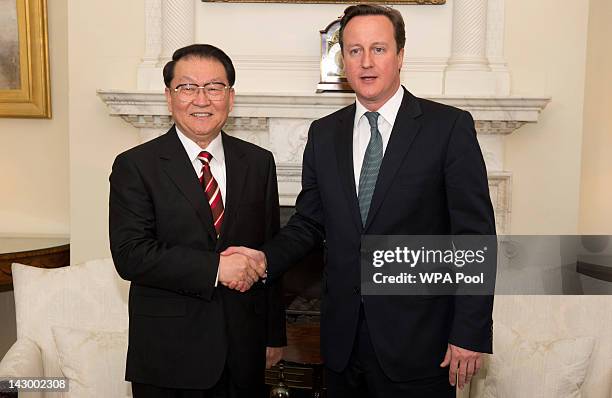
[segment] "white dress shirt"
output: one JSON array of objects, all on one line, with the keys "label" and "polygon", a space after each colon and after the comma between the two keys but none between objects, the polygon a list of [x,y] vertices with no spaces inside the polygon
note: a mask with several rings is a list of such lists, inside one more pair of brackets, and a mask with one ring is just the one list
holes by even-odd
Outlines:
[{"label": "white dress shirt", "polygon": [[[226,199],[226,172],[224,151],[222,143],[222,135],[220,134],[210,142],[206,149],[202,149],[199,145],[182,133],[176,125],[175,127],[179,140],[180,140],[190,160],[196,174],[199,179],[202,175],[202,162],[198,159],[198,155],[204,150],[208,152],[213,156],[210,162],[209,162],[211,173],[217,182],[220,189],[222,201],[225,207]],[[218,284],[219,270],[218,268],[215,283],[215,288]],[[204,190],[201,194],[205,195]]]},{"label": "white dress shirt", "polygon": [[[371,130],[369,122],[365,114],[369,110],[356,99],[356,109],[353,132],[353,149],[354,175],[357,195],[359,191],[359,178],[366,149],[371,136]],[[401,84],[396,92],[377,112],[379,113],[378,122],[378,128],[381,134],[383,143],[383,157],[386,150],[394,124],[395,120],[403,99],[404,91]]]}]

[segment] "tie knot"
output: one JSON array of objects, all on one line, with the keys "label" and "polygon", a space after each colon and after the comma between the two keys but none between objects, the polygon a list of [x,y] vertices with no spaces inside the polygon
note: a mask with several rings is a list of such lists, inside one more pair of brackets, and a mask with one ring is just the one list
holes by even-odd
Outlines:
[{"label": "tie knot", "polygon": [[212,158],[213,157],[210,153],[206,151],[202,151],[198,156],[198,159],[202,162],[208,164]]},{"label": "tie knot", "polygon": [[379,115],[379,113],[377,112],[366,112],[365,115],[369,122],[371,128],[374,129],[378,128],[377,122]]}]

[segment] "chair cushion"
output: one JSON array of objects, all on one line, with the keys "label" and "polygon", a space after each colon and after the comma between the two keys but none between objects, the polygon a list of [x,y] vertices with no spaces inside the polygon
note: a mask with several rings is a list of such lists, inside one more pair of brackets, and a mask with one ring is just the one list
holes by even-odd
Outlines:
[{"label": "chair cushion", "polygon": [[40,347],[43,360],[44,375],[48,377],[57,377],[62,376],[51,328],[57,326],[95,330],[126,330],[128,326],[127,302],[129,283],[120,279],[110,258],[103,260],[93,260],[83,264],[55,269],[38,268],[14,263],[12,267],[16,315],[16,321],[18,338],[28,337]]},{"label": "chair cushion", "polygon": [[61,327],[53,327],[52,329],[58,353],[60,367],[63,373],[69,380],[69,392],[65,397],[122,397],[131,396],[131,386],[129,382],[124,381],[125,369],[125,360],[127,349],[127,330],[118,332],[94,330],[84,330]]}]

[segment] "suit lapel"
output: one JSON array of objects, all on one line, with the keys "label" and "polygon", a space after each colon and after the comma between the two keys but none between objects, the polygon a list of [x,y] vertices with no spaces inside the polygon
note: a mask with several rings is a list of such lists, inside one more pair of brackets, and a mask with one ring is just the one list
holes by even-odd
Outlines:
[{"label": "suit lapel", "polygon": [[166,139],[160,142],[162,147],[160,153],[161,167],[194,208],[200,220],[205,226],[210,236],[217,241],[217,235],[212,222],[212,216],[209,205],[204,192],[195,173],[192,165],[177,135],[175,128],[173,127],[165,135]]},{"label": "suit lapel", "polygon": [[337,163],[342,187],[348,203],[350,214],[359,232],[363,229],[359,208],[354,177],[355,175],[353,161],[353,129],[356,107],[354,103],[344,111],[338,121],[338,130],[335,135],[336,155]]},{"label": "suit lapel", "polygon": [[235,220],[235,216],[236,210],[239,200],[242,196],[248,171],[248,163],[243,160],[244,154],[236,144],[236,139],[222,132],[222,141],[225,155],[226,177],[226,198],[224,198],[224,220],[221,228],[220,239],[216,246],[221,247],[226,239],[230,227]]},{"label": "suit lapel", "polygon": [[421,114],[421,110],[416,98],[404,88],[404,95],[390,137],[379,172],[369,212],[364,230],[368,229],[381,205],[391,184],[405,157],[414,139],[421,129],[421,124],[417,117]]}]

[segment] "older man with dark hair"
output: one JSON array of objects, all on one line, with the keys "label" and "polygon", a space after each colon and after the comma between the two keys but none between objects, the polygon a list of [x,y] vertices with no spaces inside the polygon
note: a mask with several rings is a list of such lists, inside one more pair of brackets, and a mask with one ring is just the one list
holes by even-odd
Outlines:
[{"label": "older man with dark hair", "polygon": [[[222,50],[210,45],[198,44],[178,49],[163,70],[167,103],[175,124],[165,135],[117,155],[110,178],[110,241],[113,258],[119,275],[131,282],[129,305],[129,344],[125,379],[131,381],[134,397],[255,397],[264,395],[264,369],[280,359],[285,343],[285,316],[279,284],[258,282],[265,270],[241,254],[220,257],[219,252],[231,245],[259,246],[279,230],[279,204],[274,159],[270,152],[224,133],[222,129],[233,106],[235,71],[230,59]],[[231,281],[241,281],[241,292],[225,287]]]}]

